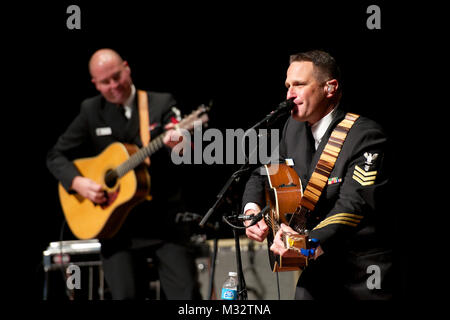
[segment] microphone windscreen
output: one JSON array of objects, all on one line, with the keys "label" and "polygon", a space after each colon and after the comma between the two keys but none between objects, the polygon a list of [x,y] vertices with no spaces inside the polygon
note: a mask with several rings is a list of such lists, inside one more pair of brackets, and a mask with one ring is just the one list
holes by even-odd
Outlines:
[{"label": "microphone windscreen", "polygon": [[279,108],[282,109],[288,109],[289,111],[293,109],[295,105],[294,100],[294,98],[290,98],[290,99],[284,101],[279,104]]}]

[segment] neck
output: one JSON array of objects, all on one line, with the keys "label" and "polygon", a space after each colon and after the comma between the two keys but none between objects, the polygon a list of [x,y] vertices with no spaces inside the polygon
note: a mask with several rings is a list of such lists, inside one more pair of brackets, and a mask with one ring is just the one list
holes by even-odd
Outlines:
[{"label": "neck", "polygon": [[316,123],[322,119],[331,112],[332,112],[337,105],[337,103],[331,103],[327,106],[326,106],[320,114],[318,114],[318,117],[317,117],[311,121],[307,121],[310,126],[312,126]]},{"label": "neck", "polygon": [[126,100],[125,98],[123,102],[122,103],[123,105],[127,105],[131,104],[133,98],[135,94],[136,90],[133,84],[131,84],[129,91],[129,95],[128,93]]}]

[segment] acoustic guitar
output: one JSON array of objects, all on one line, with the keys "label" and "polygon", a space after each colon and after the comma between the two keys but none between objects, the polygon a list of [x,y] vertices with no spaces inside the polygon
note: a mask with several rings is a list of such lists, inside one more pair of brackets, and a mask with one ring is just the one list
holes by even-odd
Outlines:
[{"label": "acoustic guitar", "polygon": [[[89,239],[96,238],[100,239],[109,238],[115,235],[122,225],[132,208],[149,197],[150,187],[150,177],[144,160],[163,147],[164,132],[153,140],[146,146],[140,149],[135,145],[116,142],[111,144],[101,153],[95,157],[79,159],[73,162],[83,177],[89,178],[102,185],[107,201],[100,205],[96,204],[76,193],[68,193],[60,182],[58,188],[61,205],[68,225],[74,235],[80,239]],[[203,105],[179,122],[176,127],[191,131],[196,120],[204,124],[209,120],[207,115],[208,107]]]},{"label": "acoustic guitar", "polygon": [[[306,227],[306,221],[308,210],[300,206],[300,201],[303,195],[303,190],[301,181],[294,169],[285,164],[271,164],[265,166],[266,173],[268,178],[268,186],[266,189],[266,201],[270,208],[264,218],[270,230],[267,239],[268,244],[269,260],[273,272],[291,271],[300,270],[307,266],[308,259],[299,252],[301,248],[307,249],[308,237]],[[274,254],[270,249],[276,234],[280,228],[281,222],[287,225],[300,234],[291,234],[283,233],[282,238],[286,247],[296,254],[292,257],[282,257]]]}]

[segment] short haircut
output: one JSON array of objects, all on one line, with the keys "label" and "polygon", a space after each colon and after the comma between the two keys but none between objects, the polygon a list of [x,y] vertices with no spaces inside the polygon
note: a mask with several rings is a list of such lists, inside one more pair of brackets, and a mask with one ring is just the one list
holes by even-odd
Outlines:
[{"label": "short haircut", "polygon": [[327,81],[331,79],[336,79],[340,84],[341,80],[341,75],[339,67],[334,59],[331,55],[326,52],[319,50],[311,50],[313,51],[301,52],[290,56],[290,63],[304,61],[308,61],[313,62],[315,75],[317,80],[323,82]]}]

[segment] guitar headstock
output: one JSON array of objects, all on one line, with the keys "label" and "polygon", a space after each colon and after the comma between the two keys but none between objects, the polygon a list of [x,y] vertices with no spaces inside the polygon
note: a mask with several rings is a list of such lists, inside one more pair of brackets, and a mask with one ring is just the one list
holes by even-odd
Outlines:
[{"label": "guitar headstock", "polygon": [[188,115],[183,118],[177,125],[178,128],[181,128],[186,130],[191,131],[194,129],[194,125],[206,125],[209,120],[208,113],[210,109],[210,107],[203,104],[193,111]]}]

